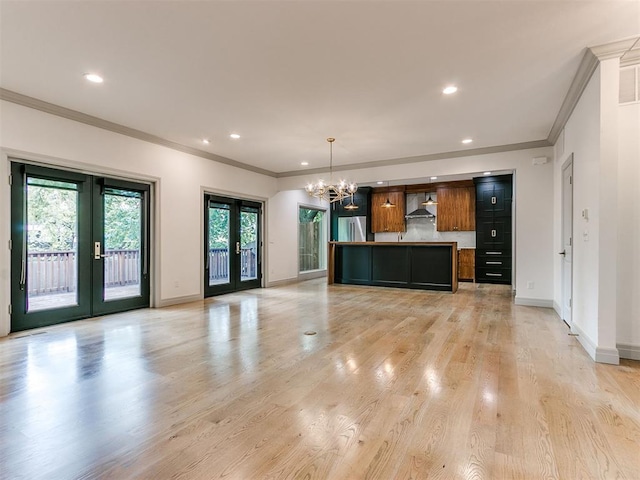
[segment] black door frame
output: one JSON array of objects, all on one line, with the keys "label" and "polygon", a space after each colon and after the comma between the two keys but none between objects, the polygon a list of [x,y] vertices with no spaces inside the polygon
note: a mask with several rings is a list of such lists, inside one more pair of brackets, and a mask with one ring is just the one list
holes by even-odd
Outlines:
[{"label": "black door frame", "polygon": [[[204,288],[204,296],[208,297],[238,291],[262,287],[262,237],[263,207],[261,202],[240,199],[205,193],[204,198],[204,246],[203,250],[204,268],[203,284]],[[215,285],[209,285],[209,205],[212,203],[228,205],[230,214],[229,249],[229,283]],[[257,267],[256,278],[243,281],[241,277],[241,255],[235,253],[236,242],[240,242],[240,221],[241,211],[256,210],[258,215],[257,236]]]},{"label": "black door frame", "polygon": [[[99,175],[92,175],[51,167],[38,166],[11,159],[11,274],[11,332],[47,326],[105,314],[146,307],[150,306],[150,252],[151,244],[150,233],[150,185],[131,181],[122,181]],[[28,176],[51,180],[64,181],[77,184],[78,188],[77,305],[31,312],[27,311],[28,294],[27,289],[28,281],[26,239],[24,228],[26,224],[26,189]],[[142,193],[144,199],[143,218],[144,224],[141,242],[143,268],[146,265],[146,278],[141,278],[141,296],[104,302],[102,298],[98,298],[97,289],[102,296],[102,278],[103,262],[95,261],[93,247],[95,241],[100,241],[104,246],[104,238],[96,239],[96,223],[95,210],[99,207],[96,197],[102,194],[99,184],[123,188],[132,188]],[[98,277],[101,284],[95,283]]]}]

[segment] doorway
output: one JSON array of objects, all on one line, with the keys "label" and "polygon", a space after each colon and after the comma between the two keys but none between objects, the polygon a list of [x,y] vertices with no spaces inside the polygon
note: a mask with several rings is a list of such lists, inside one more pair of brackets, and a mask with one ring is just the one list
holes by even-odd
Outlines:
[{"label": "doorway", "polygon": [[116,179],[11,162],[11,331],[20,331],[100,315],[150,306],[149,262],[149,185]]},{"label": "doorway", "polygon": [[561,272],[562,298],[561,313],[563,321],[572,329],[572,265],[573,209],[573,153],[562,167],[562,184],[561,193],[562,197],[561,226],[561,235],[562,251],[558,253],[561,255]]},{"label": "doorway", "polygon": [[204,203],[204,237],[204,289],[205,297],[242,290],[261,287],[261,257],[262,243],[261,239],[262,205],[257,202],[205,194]]}]

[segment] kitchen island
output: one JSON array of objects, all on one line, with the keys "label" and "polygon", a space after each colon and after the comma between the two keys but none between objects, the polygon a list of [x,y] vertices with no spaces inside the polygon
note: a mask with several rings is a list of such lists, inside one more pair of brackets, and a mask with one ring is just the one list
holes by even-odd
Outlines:
[{"label": "kitchen island", "polygon": [[329,242],[328,284],[336,283],[421,289],[456,292],[458,287],[457,266],[457,242]]}]

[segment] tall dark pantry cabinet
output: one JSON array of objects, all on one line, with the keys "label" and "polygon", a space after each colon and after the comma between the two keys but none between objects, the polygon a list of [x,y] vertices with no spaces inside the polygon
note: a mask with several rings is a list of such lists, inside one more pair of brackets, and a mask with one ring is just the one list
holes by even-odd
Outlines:
[{"label": "tall dark pantry cabinet", "polygon": [[512,174],[495,176],[474,178],[476,190],[476,281],[480,283],[512,284],[512,203],[513,197]]}]

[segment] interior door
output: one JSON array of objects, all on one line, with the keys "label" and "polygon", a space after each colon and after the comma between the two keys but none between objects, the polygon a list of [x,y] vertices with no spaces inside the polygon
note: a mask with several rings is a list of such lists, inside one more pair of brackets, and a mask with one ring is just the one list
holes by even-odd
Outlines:
[{"label": "interior door", "polygon": [[562,231],[561,235],[562,247],[560,254],[562,258],[561,272],[562,280],[562,305],[561,312],[562,318],[569,327],[572,327],[572,248],[573,226],[573,180],[572,176],[573,169],[572,165],[573,155],[565,164],[562,171],[562,211],[561,215]]},{"label": "interior door", "polygon": [[233,198],[205,195],[205,217],[204,286],[205,296],[209,296],[252,288],[261,287],[261,204]]},{"label": "interior door", "polygon": [[149,186],[97,177],[78,173],[11,162],[11,331],[30,329],[149,305],[148,245],[149,239]]}]

